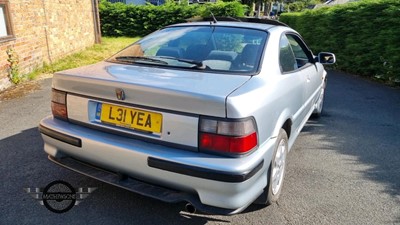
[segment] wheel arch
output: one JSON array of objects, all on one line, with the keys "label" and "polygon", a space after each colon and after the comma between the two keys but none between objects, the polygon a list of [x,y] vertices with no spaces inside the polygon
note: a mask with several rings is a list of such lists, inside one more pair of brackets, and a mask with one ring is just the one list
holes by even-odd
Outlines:
[{"label": "wheel arch", "polygon": [[291,134],[292,125],[292,121],[291,119],[287,119],[283,125],[282,124],[282,129],[284,129],[287,135],[288,139],[290,138]]},{"label": "wheel arch", "polygon": [[274,127],[273,137],[277,137],[281,128],[284,129],[289,139],[292,133],[292,126],[293,122],[292,121],[292,117],[288,110],[285,110],[280,116],[277,123],[276,124],[275,129]]}]

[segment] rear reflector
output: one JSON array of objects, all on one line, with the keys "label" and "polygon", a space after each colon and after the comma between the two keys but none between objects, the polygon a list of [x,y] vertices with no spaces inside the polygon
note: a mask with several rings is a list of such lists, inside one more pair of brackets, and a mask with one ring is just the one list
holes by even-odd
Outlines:
[{"label": "rear reflector", "polygon": [[255,121],[251,118],[241,120],[229,120],[223,119],[219,120],[213,119],[201,119],[199,129],[199,146],[200,150],[205,151],[213,151],[221,153],[234,154],[243,154],[248,152],[254,149],[258,144],[257,133],[255,127]]}]

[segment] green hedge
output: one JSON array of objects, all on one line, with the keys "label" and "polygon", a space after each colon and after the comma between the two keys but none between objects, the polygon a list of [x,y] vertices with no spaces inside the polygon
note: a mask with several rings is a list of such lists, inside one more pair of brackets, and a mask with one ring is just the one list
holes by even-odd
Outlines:
[{"label": "green hedge", "polygon": [[400,0],[364,0],[362,1],[329,7],[297,13],[289,13],[281,15],[280,20],[300,32],[315,53],[322,51],[329,51],[335,53],[337,57],[337,61],[336,68],[345,71],[361,75],[385,80],[392,84],[400,85]]},{"label": "green hedge", "polygon": [[209,17],[211,11],[216,16],[236,16],[243,17],[248,7],[236,1],[232,2],[222,2],[202,4],[194,4],[188,5],[187,1],[184,3],[180,4],[170,1],[163,5],[155,6],[150,4],[146,5],[137,5],[117,3],[110,3],[105,1],[101,1],[100,8],[100,15],[102,34],[105,36],[143,36],[148,34],[167,25],[181,22],[185,22],[186,19],[196,16],[204,16]]}]

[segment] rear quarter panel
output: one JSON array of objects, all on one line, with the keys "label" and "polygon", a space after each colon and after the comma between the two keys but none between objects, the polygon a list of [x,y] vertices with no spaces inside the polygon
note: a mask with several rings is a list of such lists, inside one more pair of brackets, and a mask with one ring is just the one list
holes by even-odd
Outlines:
[{"label": "rear quarter panel", "polygon": [[[230,95],[227,99],[227,118],[241,118],[253,116],[257,123],[259,143],[260,145],[277,136],[280,129],[287,119],[293,119],[293,115],[300,109],[303,103],[303,96],[302,89],[303,81],[301,77],[286,75],[282,75],[279,65],[279,47],[280,33],[288,29],[279,27],[272,29],[269,36],[268,43],[264,51],[263,61],[261,63],[261,72],[253,77],[242,86]],[[294,93],[295,88],[299,93]]]},{"label": "rear quarter panel", "polygon": [[303,101],[303,95],[293,93],[291,86],[296,86],[301,85],[301,81],[298,79],[293,80],[293,77],[286,76],[276,77],[272,75],[269,77],[260,75],[255,77],[254,77],[238,90],[231,94],[227,100],[227,118],[239,118],[254,117],[257,124],[259,144],[261,145],[271,139],[277,136],[280,128],[281,128],[287,119],[293,119],[293,115],[300,109]]}]

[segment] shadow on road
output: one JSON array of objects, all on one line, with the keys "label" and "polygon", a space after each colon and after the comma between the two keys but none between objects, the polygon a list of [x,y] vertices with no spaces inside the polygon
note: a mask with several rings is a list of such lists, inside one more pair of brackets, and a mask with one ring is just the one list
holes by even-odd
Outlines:
[{"label": "shadow on road", "polygon": [[[400,204],[400,90],[386,87],[363,80],[337,74],[334,74],[334,79],[329,80],[326,98],[326,102],[324,116],[318,121],[309,121],[302,131],[303,134],[312,135],[319,135],[321,142],[325,142],[329,143],[325,149],[338,151],[341,154],[351,156],[344,164],[362,164],[362,168],[359,172],[366,178],[374,182],[378,182],[384,185],[384,193],[388,194],[394,198]],[[400,214],[396,221],[389,221],[399,223],[400,221]],[[356,171],[348,171],[351,173]]]}]

